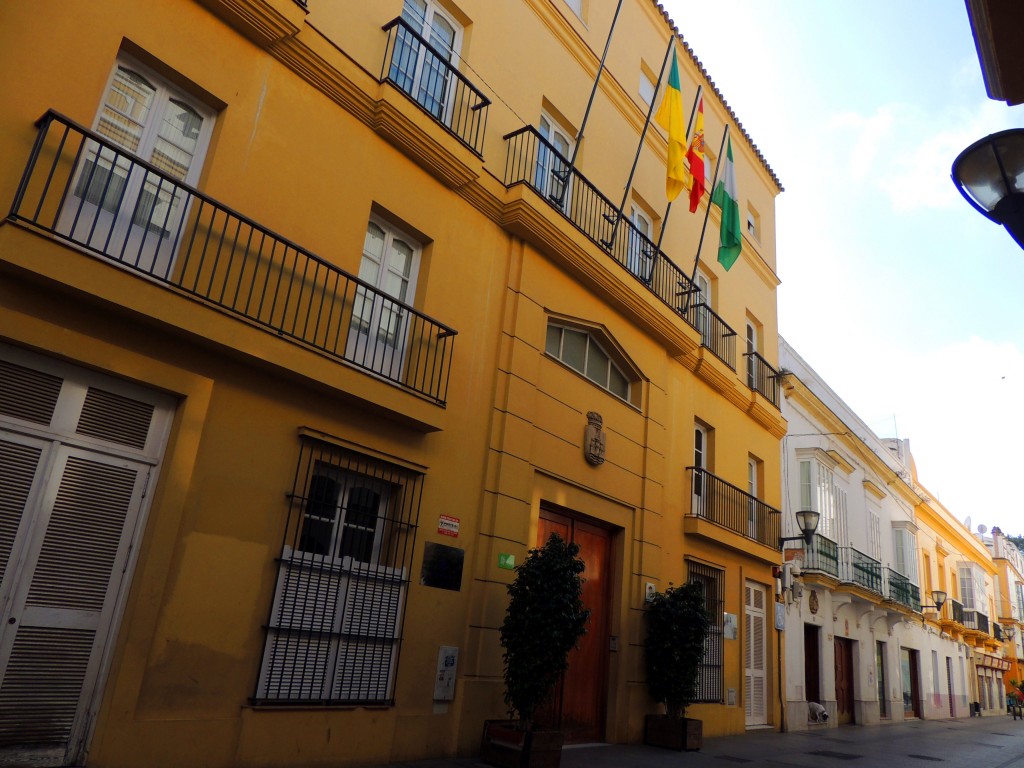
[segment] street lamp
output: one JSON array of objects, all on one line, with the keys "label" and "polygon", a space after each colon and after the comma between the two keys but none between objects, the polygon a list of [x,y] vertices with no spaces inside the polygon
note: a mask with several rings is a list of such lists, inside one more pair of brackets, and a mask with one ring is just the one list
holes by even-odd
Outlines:
[{"label": "street lamp", "polygon": [[961,152],[952,165],[952,178],[957,188],[969,203],[984,216],[997,223],[1003,225],[1020,247],[1024,248],[1024,129],[1017,128],[994,133],[974,143]]},{"label": "street lamp", "polygon": [[934,608],[937,612],[941,613],[942,608],[947,599],[947,593],[940,590],[935,590],[931,593],[934,605],[922,605],[921,610]]},{"label": "street lamp", "polygon": [[795,513],[802,536],[780,538],[778,549],[782,550],[784,542],[791,541],[802,540],[808,545],[812,543],[813,536],[818,524],[820,515],[816,510],[801,510]]}]

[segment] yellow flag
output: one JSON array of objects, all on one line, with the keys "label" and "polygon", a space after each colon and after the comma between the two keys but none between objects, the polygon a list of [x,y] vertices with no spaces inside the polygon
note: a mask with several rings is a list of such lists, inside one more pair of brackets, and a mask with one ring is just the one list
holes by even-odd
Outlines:
[{"label": "yellow flag", "polygon": [[668,132],[668,154],[666,190],[668,200],[673,201],[684,188],[689,188],[689,173],[685,164],[685,159],[687,150],[686,131],[679,74],[675,49],[673,49],[672,67],[661,105],[656,115],[656,121]]}]

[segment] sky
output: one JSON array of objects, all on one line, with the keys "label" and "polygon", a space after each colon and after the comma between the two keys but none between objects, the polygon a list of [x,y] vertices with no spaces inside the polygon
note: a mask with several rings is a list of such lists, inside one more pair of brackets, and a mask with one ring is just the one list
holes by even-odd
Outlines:
[{"label": "sky", "polygon": [[990,133],[1024,125],[1024,108],[988,99],[963,0],[716,0],[712,3],[660,0],[785,189],[776,199],[779,333],[878,436],[909,439],[920,483],[956,517],[1015,535],[1024,532],[1024,504],[1017,486],[1024,420],[1024,253],[1002,228],[971,209],[950,180],[951,163],[963,148]]}]

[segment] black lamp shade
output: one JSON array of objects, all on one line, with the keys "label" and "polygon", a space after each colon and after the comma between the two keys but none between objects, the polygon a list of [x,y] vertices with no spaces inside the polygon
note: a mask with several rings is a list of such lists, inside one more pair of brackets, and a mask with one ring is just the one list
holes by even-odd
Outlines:
[{"label": "black lamp shade", "polygon": [[974,143],[961,152],[954,162],[952,168],[952,178],[959,191],[972,206],[989,219],[1005,226],[1016,241],[1024,247],[1024,129],[1011,129],[992,134]]}]

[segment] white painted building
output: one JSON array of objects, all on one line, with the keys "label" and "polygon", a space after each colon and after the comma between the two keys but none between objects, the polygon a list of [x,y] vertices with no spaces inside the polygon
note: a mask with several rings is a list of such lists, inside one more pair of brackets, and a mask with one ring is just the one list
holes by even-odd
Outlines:
[{"label": "white painted building", "polygon": [[801,539],[785,542],[782,593],[785,606],[785,728],[793,731],[817,726],[810,722],[808,702],[818,701],[829,715],[829,727],[847,723],[868,724],[912,718],[968,717],[973,694],[969,648],[942,627],[941,617],[927,608],[933,602],[930,576],[923,585],[919,538],[934,546],[933,526],[922,530],[917,513],[931,502],[916,485],[908,441],[880,439],[781,337],[779,363],[782,370],[782,411],[789,425],[782,449],[784,537],[799,537],[796,512],[809,509],[819,512],[818,526],[809,546]]}]

